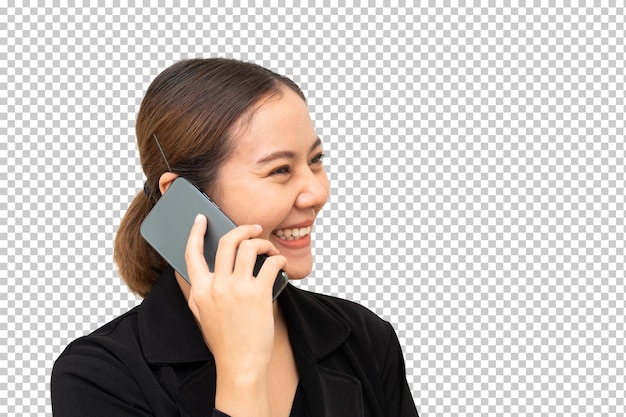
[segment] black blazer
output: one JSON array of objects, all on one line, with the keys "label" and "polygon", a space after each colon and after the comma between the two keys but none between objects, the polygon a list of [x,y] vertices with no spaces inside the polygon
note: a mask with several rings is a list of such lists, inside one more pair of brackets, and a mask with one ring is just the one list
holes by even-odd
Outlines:
[{"label": "black blazer", "polygon": [[[71,343],[57,360],[53,368],[51,386],[53,412],[55,416],[208,416],[213,413],[215,389],[215,364],[192,314],[173,275],[173,270],[169,269],[161,275],[141,304],[93,333]],[[392,326],[362,306],[348,301],[308,292],[289,285],[278,300],[286,318],[301,383],[312,416],[343,417],[351,416],[414,417],[418,414],[406,380],[404,361],[399,343]]]}]

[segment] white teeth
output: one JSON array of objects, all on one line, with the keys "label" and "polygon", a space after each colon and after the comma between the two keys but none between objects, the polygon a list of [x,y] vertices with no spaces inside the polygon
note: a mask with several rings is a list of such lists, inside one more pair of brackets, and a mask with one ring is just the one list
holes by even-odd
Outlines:
[{"label": "white teeth", "polygon": [[311,233],[312,227],[311,226],[307,227],[287,229],[281,229],[274,232],[275,235],[284,240],[292,240],[299,239],[308,235]]}]

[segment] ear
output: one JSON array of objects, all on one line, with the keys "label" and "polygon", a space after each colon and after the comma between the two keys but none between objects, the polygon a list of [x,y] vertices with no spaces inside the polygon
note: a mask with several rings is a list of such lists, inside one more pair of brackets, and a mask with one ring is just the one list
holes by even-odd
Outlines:
[{"label": "ear", "polygon": [[165,193],[171,184],[178,176],[177,174],[171,172],[167,172],[162,174],[159,180],[159,188],[162,195]]}]

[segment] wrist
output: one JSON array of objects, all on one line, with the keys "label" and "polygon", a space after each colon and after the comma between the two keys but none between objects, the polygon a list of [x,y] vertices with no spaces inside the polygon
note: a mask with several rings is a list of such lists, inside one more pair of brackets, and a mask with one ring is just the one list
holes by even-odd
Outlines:
[{"label": "wrist", "polygon": [[218,386],[221,385],[233,389],[253,389],[255,390],[267,387],[267,379],[268,377],[267,372],[257,371],[250,371],[246,372],[241,370],[234,372],[228,372],[223,369],[218,368],[216,371],[216,382]]},{"label": "wrist", "polygon": [[268,377],[269,361],[260,360],[261,355],[245,355],[239,354],[223,355],[214,354],[217,380],[234,386],[245,385],[255,386],[266,382]]},{"label": "wrist", "polygon": [[233,417],[240,416],[264,416],[269,415],[269,399],[267,381],[267,374],[253,373],[221,374],[218,370],[216,384],[215,408]]}]

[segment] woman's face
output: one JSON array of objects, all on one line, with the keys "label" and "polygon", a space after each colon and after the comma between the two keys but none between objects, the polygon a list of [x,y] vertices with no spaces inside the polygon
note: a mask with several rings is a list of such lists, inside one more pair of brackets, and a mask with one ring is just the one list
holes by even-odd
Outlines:
[{"label": "woman's face", "polygon": [[329,197],[329,181],[322,163],[322,145],[316,134],[305,103],[297,94],[285,87],[283,93],[264,102],[255,112],[249,123],[237,134],[233,155],[226,161],[220,170],[217,191],[213,197],[224,212],[238,225],[258,224],[263,227],[262,238],[268,239],[288,261],[285,271],[292,280],[306,277],[312,269],[311,238],[311,229],[318,213]]}]

